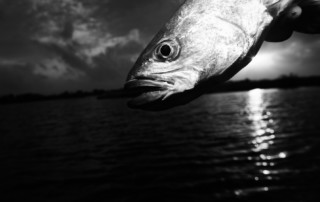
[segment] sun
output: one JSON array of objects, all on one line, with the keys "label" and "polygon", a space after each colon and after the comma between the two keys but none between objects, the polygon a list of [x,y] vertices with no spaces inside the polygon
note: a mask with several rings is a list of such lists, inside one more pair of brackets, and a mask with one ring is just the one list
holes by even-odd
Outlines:
[{"label": "sun", "polygon": [[277,77],[278,73],[277,67],[278,67],[279,58],[279,54],[275,51],[276,52],[269,51],[266,51],[258,53],[258,55],[253,58],[252,59],[251,63],[250,63],[239,72],[234,78],[236,80],[249,78],[250,79],[254,79],[272,78]]},{"label": "sun", "polygon": [[259,67],[270,67],[276,65],[276,55],[274,53],[270,52],[259,53],[256,57],[253,58],[251,63],[248,65],[249,69],[252,65],[252,68]]}]

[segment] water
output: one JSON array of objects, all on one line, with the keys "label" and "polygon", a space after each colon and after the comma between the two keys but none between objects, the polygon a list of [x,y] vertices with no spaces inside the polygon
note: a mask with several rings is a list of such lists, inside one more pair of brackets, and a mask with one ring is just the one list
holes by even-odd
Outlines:
[{"label": "water", "polygon": [[264,201],[299,202],[320,201],[320,88],[301,88],[280,91],[276,89],[206,95],[188,105],[167,111],[153,113],[127,109],[125,99],[113,100],[98,100],[92,98],[5,105],[0,106],[0,195],[1,201],[102,201],[114,202],[139,201],[198,201]]}]

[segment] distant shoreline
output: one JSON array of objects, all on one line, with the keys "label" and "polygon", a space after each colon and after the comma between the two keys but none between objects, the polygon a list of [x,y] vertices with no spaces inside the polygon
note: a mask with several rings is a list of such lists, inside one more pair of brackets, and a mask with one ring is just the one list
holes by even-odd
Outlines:
[{"label": "distant shoreline", "polygon": [[[219,85],[208,91],[208,93],[228,92],[239,91],[244,91],[251,90],[257,88],[265,89],[274,88],[286,89],[291,88],[303,87],[320,86],[320,76],[306,77],[299,77],[292,75],[288,76],[284,76],[280,78],[272,80],[264,80],[254,81],[250,80],[230,81]],[[132,97],[137,93],[133,92],[127,92],[122,89],[106,90],[99,90],[101,89],[88,92],[79,90],[75,92],[64,92],[60,94],[50,95],[43,95],[34,93],[30,93],[15,95],[12,94],[8,95],[0,96],[0,104],[23,103],[27,102],[44,101],[50,100],[71,99],[76,99],[88,97],[97,97],[97,99],[104,99],[127,98]]]}]

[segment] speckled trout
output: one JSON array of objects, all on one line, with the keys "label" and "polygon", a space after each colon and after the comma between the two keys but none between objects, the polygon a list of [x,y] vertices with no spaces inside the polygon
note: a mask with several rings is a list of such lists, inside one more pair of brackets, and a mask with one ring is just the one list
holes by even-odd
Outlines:
[{"label": "speckled trout", "polygon": [[264,41],[279,42],[288,39],[294,31],[312,34],[320,33],[320,0],[186,0],[174,15],[163,27],[141,54],[128,76],[124,89],[137,91],[137,96],[128,103],[129,107],[150,110],[159,110],[166,109],[189,102],[204,93],[215,84],[226,81],[231,78],[251,61],[258,51]]}]

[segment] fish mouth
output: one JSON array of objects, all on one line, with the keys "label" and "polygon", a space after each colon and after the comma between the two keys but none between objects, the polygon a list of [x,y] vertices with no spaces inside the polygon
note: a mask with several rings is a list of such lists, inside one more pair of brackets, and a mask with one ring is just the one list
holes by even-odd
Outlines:
[{"label": "fish mouth", "polygon": [[128,80],[125,85],[125,90],[134,94],[134,98],[132,99],[128,102],[128,106],[131,108],[136,108],[143,109],[156,108],[153,106],[159,105],[159,101],[160,102],[164,101],[169,94],[170,90],[170,89],[175,84],[169,81],[161,80],[160,80],[156,78],[148,77],[136,77],[136,78]]}]

